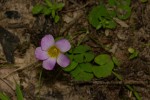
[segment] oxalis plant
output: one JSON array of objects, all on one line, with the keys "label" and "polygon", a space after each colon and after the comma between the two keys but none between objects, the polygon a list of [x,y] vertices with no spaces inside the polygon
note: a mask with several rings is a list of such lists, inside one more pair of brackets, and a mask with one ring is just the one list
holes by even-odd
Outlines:
[{"label": "oxalis plant", "polygon": [[51,15],[54,20],[55,24],[56,23],[58,22],[60,18],[58,14],[58,10],[59,11],[64,7],[64,3],[51,2],[50,0],[45,0],[45,3],[43,4],[36,4],[34,7],[33,5],[32,12],[34,15],[42,14],[46,16],[47,16]]},{"label": "oxalis plant", "polygon": [[[90,47],[86,45],[79,45],[76,47],[72,47],[72,49],[71,50],[71,45],[69,41],[66,39],[62,38],[59,40],[55,41],[53,36],[49,34],[47,35],[45,35],[41,40],[41,46],[36,48],[35,52],[35,56],[38,60],[42,60],[43,62],[42,66],[43,66],[44,69],[49,70],[53,70],[55,66],[56,63],[62,67],[62,71],[63,70],[68,73],[77,81],[90,81],[94,78],[105,78],[112,74],[115,75],[118,80],[123,81],[123,77],[119,74],[112,70],[116,66],[120,67],[120,63],[116,57],[112,57],[107,54],[103,54],[95,55],[92,51]],[[133,92],[133,93],[137,99],[137,100],[141,100],[141,98],[138,93],[133,87],[129,85],[125,85],[129,90]]]}]

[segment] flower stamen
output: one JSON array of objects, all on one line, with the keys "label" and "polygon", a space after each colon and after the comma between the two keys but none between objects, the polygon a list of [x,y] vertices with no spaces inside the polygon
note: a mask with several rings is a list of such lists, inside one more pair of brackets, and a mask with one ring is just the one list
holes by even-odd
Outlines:
[{"label": "flower stamen", "polygon": [[55,57],[55,58],[59,55],[60,51],[59,49],[54,46],[52,46],[52,47],[48,49],[48,55],[51,57]]}]

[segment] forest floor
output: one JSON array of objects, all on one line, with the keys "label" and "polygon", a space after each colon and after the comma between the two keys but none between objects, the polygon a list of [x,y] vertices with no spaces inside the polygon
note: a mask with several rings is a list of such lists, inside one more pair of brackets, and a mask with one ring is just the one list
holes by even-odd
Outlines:
[{"label": "forest floor", "polygon": [[[25,100],[136,100],[136,99],[132,92],[125,87],[126,84],[130,84],[139,94],[142,98],[142,100],[150,100],[150,2],[145,3],[141,3],[140,0],[132,0],[131,4],[132,12],[130,18],[126,20],[120,20],[116,28],[112,30],[108,29],[101,29],[97,30],[92,27],[89,23],[87,18],[90,11],[94,5],[97,5],[99,0],[58,0],[65,3],[64,8],[59,12],[60,20],[56,25],[50,17],[45,17],[42,15],[37,16],[33,16],[32,11],[33,5],[37,4],[42,2],[42,0],[0,0],[0,39],[1,44],[0,49],[0,91],[8,95],[12,100],[16,100],[15,88],[17,82],[21,87]],[[89,82],[77,82],[72,79],[67,73],[63,72],[58,72],[58,70],[48,71],[43,69],[41,62],[36,59],[34,54],[36,47],[38,47],[41,39],[45,34],[50,34],[55,37],[73,37],[71,44],[77,44],[81,40],[81,44],[86,44],[91,47],[93,52],[96,54],[108,53],[107,54],[115,56],[121,62],[121,66],[114,69],[117,73],[123,76],[124,79],[121,83],[113,74],[106,78],[94,79]],[[131,47],[136,49],[139,53],[137,58],[130,60],[129,55],[128,48]],[[111,49],[106,49],[101,46],[102,45],[108,46]],[[5,35],[8,37],[7,39]]]}]

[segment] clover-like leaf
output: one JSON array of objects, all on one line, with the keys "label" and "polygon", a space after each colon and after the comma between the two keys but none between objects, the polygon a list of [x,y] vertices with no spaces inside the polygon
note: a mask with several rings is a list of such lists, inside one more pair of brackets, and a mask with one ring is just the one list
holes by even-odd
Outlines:
[{"label": "clover-like leaf", "polygon": [[102,25],[101,24],[99,20],[100,17],[109,16],[108,12],[104,5],[100,5],[98,6],[92,7],[94,8],[90,11],[88,19],[89,19],[90,24],[94,27],[98,29],[101,28]]},{"label": "clover-like leaf", "polygon": [[75,80],[82,81],[89,81],[90,80],[95,76],[91,73],[86,72],[79,66],[78,66],[72,71],[71,72],[72,77],[73,76]]},{"label": "clover-like leaf", "polygon": [[92,72],[92,64],[88,63],[82,63],[79,65],[82,70],[86,72]]},{"label": "clover-like leaf", "polygon": [[89,81],[95,76],[91,73],[88,73],[84,72],[81,71],[78,76],[74,77],[76,79],[74,80],[83,81]]},{"label": "clover-like leaf", "polygon": [[75,69],[78,64],[77,62],[73,61],[72,61],[70,65],[62,69],[65,71],[69,72]]},{"label": "clover-like leaf", "polygon": [[112,61],[108,61],[110,62],[106,62],[108,63],[100,66],[96,66],[92,67],[94,75],[98,78],[105,77],[109,76],[110,74],[111,76],[112,70],[114,67],[114,63]]},{"label": "clover-like leaf", "polygon": [[105,54],[100,54],[102,55],[98,55],[97,58],[96,56],[94,60],[97,64],[102,65],[103,65],[111,61],[111,59],[109,55]]},{"label": "clover-like leaf", "polygon": [[83,61],[88,62],[89,62],[93,60],[94,58],[94,54],[91,52],[86,52],[88,53],[84,53],[85,60]]},{"label": "clover-like leaf", "polygon": [[89,46],[85,45],[80,45],[75,48],[74,49],[73,53],[85,53],[87,51],[91,50],[91,48]]},{"label": "clover-like leaf", "polygon": [[78,55],[74,55],[74,61],[78,62],[79,63],[85,62],[84,61],[84,55],[82,54],[76,54]]}]

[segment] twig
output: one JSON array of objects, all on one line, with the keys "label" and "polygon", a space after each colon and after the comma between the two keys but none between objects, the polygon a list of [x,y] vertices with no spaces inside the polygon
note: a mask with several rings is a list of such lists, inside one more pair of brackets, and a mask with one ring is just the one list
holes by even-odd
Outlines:
[{"label": "twig", "polygon": [[14,90],[4,79],[0,78],[1,81],[4,82],[14,93]]},{"label": "twig", "polygon": [[145,86],[149,83],[146,81],[140,81],[130,80],[126,80],[124,81],[105,81],[107,82],[103,81],[94,81],[86,82],[82,82],[72,81],[73,83],[78,84],[87,84],[85,83],[92,84],[105,85],[123,85],[121,84],[128,85],[144,85]]},{"label": "twig", "polygon": [[36,64],[36,67],[39,62],[37,61],[27,66],[23,67],[21,67],[9,73],[3,77],[1,78],[3,79],[7,78],[7,77],[16,72],[21,71],[32,66],[35,66]]}]

